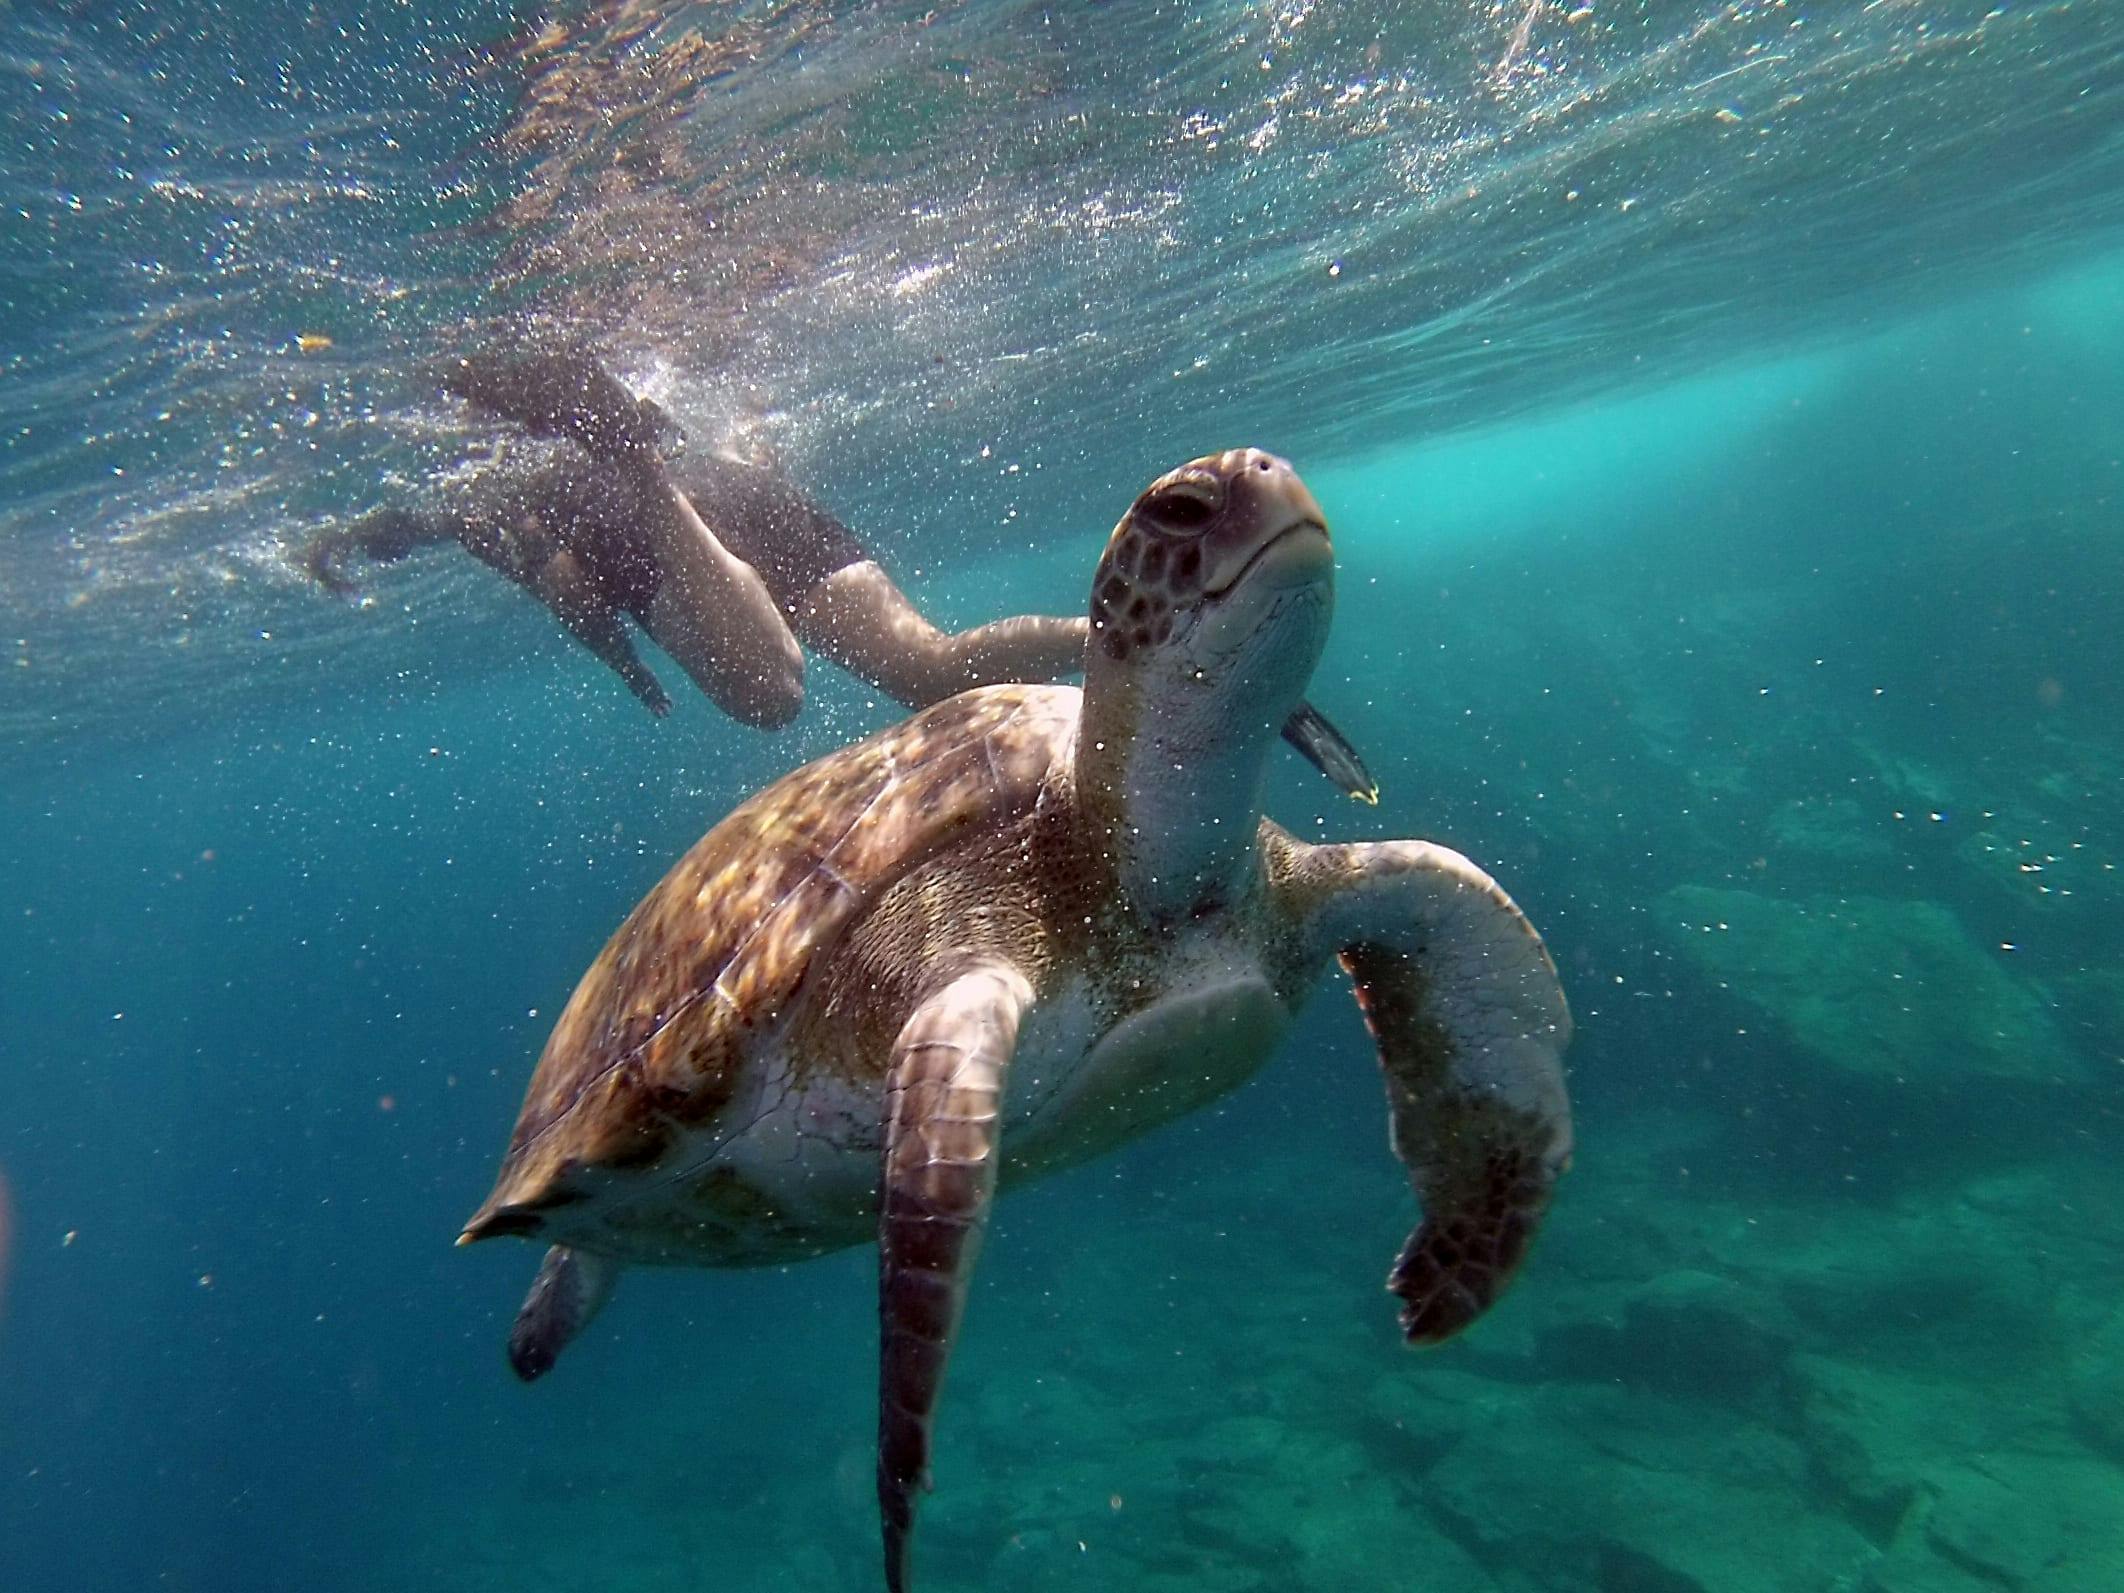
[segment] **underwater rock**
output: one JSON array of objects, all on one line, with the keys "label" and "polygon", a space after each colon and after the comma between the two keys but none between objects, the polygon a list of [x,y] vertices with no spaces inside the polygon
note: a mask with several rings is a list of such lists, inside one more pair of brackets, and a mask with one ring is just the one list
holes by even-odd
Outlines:
[{"label": "underwater rock", "polygon": [[1893,1546],[1879,1563],[1870,1568],[1862,1585],[1863,1593],[1999,1593],[2002,1584],[1994,1577],[1962,1568],[1936,1554],[1918,1536],[1909,1544]]},{"label": "underwater rock", "polygon": [[[1231,1568],[1205,1562],[1174,1569],[1145,1568],[1107,1585],[1129,1588],[1134,1593],[1273,1593],[1276,1584],[1252,1568]],[[1021,1585],[998,1576],[984,1585],[1004,1589]]]},{"label": "underwater rock", "polygon": [[[2013,1587],[2022,1587],[2043,1572],[2057,1573],[2111,1556],[2124,1533],[2124,1477],[2113,1467],[2085,1455],[2010,1453],[1973,1455],[1934,1474],[1926,1483],[1931,1499],[1925,1530],[1927,1542],[1947,1561]],[[2071,1585],[2092,1589],[2105,1585],[2085,1578]]]},{"label": "underwater rock", "polygon": [[1752,1384],[1782,1372],[1798,1331],[1781,1304],[1730,1277],[1683,1269],[1653,1280],[1625,1306],[1623,1330],[1640,1354],[1649,1358],[1704,1361],[1708,1368],[1701,1374],[1683,1374],[1686,1382],[1722,1386],[1735,1381]]},{"label": "underwater rock", "polygon": [[2094,1334],[2086,1345],[2071,1361],[2069,1375],[2069,1398],[2073,1415],[2089,1439],[2111,1455],[2124,1460],[2124,1310],[2116,1311]]},{"label": "underwater rock", "polygon": [[2115,808],[2109,797],[2124,780],[2124,762],[2104,740],[2071,738],[2052,728],[2043,729],[2017,759],[1998,765],[1962,768],[1954,779],[1859,739],[1852,747],[1873,766],[1877,793],[1898,809],[1896,826],[1921,858],[1927,845],[1946,842],[1956,870],[2021,919],[2030,913],[2056,936],[2113,924],[2124,905],[2124,868],[2118,865],[2124,840],[2106,818]]},{"label": "underwater rock", "polygon": [[1497,1400],[1514,1396],[1493,1381],[1441,1365],[1424,1366],[1416,1376],[1405,1366],[1375,1380],[1360,1419],[1359,1439],[1366,1444],[1375,1468],[1405,1479],[1418,1480],[1461,1442],[1484,1427]]},{"label": "underwater rock", "polygon": [[1031,1380],[974,1382],[973,1400],[979,1424],[984,1430],[1004,1434],[1042,1430],[1051,1433],[1111,1432],[1122,1419],[1123,1406],[1111,1390],[1109,1378],[1086,1375],[1082,1369],[1073,1365]]},{"label": "underwater rock", "polygon": [[1647,1555],[1619,1544],[1604,1543],[1595,1547],[1592,1569],[1592,1584],[1603,1593],[1714,1593],[1697,1578],[1674,1570]]},{"label": "underwater rock", "polygon": [[[1387,1466],[1369,1448],[1342,1435],[1256,1417],[1227,1417],[1194,1434],[1175,1458],[1191,1457],[1200,1482],[1176,1501],[1191,1564],[1247,1568],[1254,1577],[1272,1567],[1263,1585],[1335,1593],[1347,1588],[1401,1586],[1415,1565],[1443,1586],[1486,1591],[1491,1579],[1407,1497],[1416,1477]],[[1134,1581],[1101,1584],[1134,1587]]]},{"label": "underwater rock", "polygon": [[[1882,1593],[1969,1587],[2023,1587],[2068,1565],[2094,1563],[2124,1544],[2124,1472],[2072,1442],[2050,1379],[2035,1376],[1975,1383],[1962,1375],[1916,1376],[1805,1354],[1794,1362],[1803,1389],[1802,1423],[1821,1478],[1841,1497],[1846,1513],[1884,1548],[1867,1586]],[[2092,1588],[2111,1584],[2093,1579],[2054,1585]]]},{"label": "underwater rock", "polygon": [[1834,1067],[1882,1079],[1947,1083],[1962,1073],[2026,1080],[2079,1079],[2084,1073],[2035,990],[2005,970],[1969,936],[1953,913],[1935,902],[1858,897],[1777,898],[1747,891],[1682,885],[1661,898],[1672,944],[1707,976],[1776,1019],[1795,1044]]},{"label": "underwater rock", "polygon": [[1782,877],[1789,877],[1788,864],[1794,860],[1826,863],[1839,867],[1889,862],[1895,855],[1895,847],[1883,836],[1855,796],[1839,795],[1791,799],[1772,811],[1764,830]]},{"label": "underwater rock", "polygon": [[1954,780],[1934,766],[1921,761],[1904,750],[1863,735],[1852,735],[1849,739],[1850,750],[1872,768],[1873,782],[1884,794],[1914,811],[1954,811],[1961,794]]},{"label": "underwater rock", "polygon": [[[1891,1207],[1844,1206],[1833,1221],[1781,1217],[1778,1254],[1756,1258],[1773,1272],[1781,1297],[1807,1329],[1810,1344],[1853,1355],[1863,1352],[1899,1374],[1922,1375],[1982,1364],[1990,1376],[2053,1374],[2061,1342],[2058,1324],[2058,1273],[2084,1267],[2097,1276],[2114,1266],[2114,1250],[2054,1219],[2071,1206],[2066,1184],[2047,1175],[1980,1180],[1946,1199],[1925,1191]],[[2043,1249],[2029,1244],[2030,1208],[2044,1213],[2055,1233]]]},{"label": "underwater rock", "polygon": [[2092,1544],[2079,1547],[2062,1563],[2048,1568],[2024,1584],[2019,1593],[2087,1593],[2091,1590],[2110,1590],[2124,1587],[2124,1541],[2106,1545]]},{"label": "underwater rock", "polygon": [[2044,922],[2058,928],[2085,926],[2096,933],[2115,924],[2124,905],[2124,836],[2117,832],[2113,794],[2124,785],[2124,762],[2109,738],[2073,738],[2051,729],[2041,735],[2024,783],[2012,794],[1991,799],[1972,818],[1972,829],[1956,850],[1959,860],[2021,909],[2042,912]]},{"label": "underwater rock", "polygon": [[[1419,1586],[1482,1593],[1496,1586],[1486,1571],[1401,1494],[1397,1479],[1372,1471],[1330,1482],[1294,1500],[1301,1512],[1288,1524],[1295,1552],[1295,1585],[1309,1593],[1346,1593],[1349,1589]],[[1292,1585],[1277,1576],[1271,1585],[1283,1587]]]},{"label": "underwater rock", "polygon": [[1857,1529],[1819,1506],[1809,1484],[1809,1454],[1793,1440],[1724,1407],[1605,1385],[1559,1384],[1496,1392],[1486,1420],[1432,1470],[1416,1496],[1504,1588],[1606,1593],[1638,1588],[1727,1590],[1848,1586],[1878,1553]]},{"label": "underwater rock", "polygon": [[2095,836],[2082,813],[2068,810],[2050,814],[2026,808],[2010,807],[1984,817],[1983,827],[1964,836],[1955,851],[1956,860],[2011,917],[2010,921],[2042,931],[2045,945],[2055,950],[2086,939],[2109,940],[2124,908],[2124,870],[2119,869],[2113,844]]},{"label": "underwater rock", "polygon": [[1731,1278],[1687,1269],[1665,1273],[1626,1297],[1615,1319],[1565,1322],[1544,1332],[1539,1357],[1555,1376],[1607,1379],[1622,1385],[1683,1397],[1743,1403],[1777,1394],[1783,1383],[1788,1358],[1799,1333],[1790,1315],[1774,1295],[1765,1295]]},{"label": "underwater rock", "polygon": [[[2112,1077],[2124,1075],[2124,970],[2095,966],[2056,978],[2054,987],[2058,1000],[2061,1027]],[[2124,921],[2124,912],[2118,912],[2110,922]]]},{"label": "underwater rock", "polygon": [[1943,1458],[1995,1446],[2009,1438],[2024,1419],[2018,1409],[2002,1410],[1991,1394],[1973,1390],[1953,1378],[1921,1378],[1890,1372],[1880,1367],[1804,1353],[1794,1359],[1794,1371],[1800,1387],[1800,1430],[1812,1454],[1818,1479],[1828,1484],[1848,1516],[1878,1542],[1893,1542],[1905,1533],[1920,1505],[1925,1472]]}]

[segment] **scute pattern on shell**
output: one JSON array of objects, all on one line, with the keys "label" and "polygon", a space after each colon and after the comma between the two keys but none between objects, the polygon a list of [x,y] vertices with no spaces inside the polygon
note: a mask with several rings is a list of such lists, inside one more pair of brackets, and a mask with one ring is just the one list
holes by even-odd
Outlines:
[{"label": "scute pattern on shell", "polygon": [[895,881],[976,826],[998,826],[1031,806],[1079,711],[1075,688],[1008,685],[970,691],[793,772],[737,808],[688,852],[628,916],[582,979],[543,1050],[494,1191],[468,1228],[479,1233],[524,1226],[523,1214],[587,1194],[569,1183],[580,1170],[650,1167],[670,1148],[676,1129],[706,1124],[729,1100],[747,1056],[791,1015],[819,959]]}]

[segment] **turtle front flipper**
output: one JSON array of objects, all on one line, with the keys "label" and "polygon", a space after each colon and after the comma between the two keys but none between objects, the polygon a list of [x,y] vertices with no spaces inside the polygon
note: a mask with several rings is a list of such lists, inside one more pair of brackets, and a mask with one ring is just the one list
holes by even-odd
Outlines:
[{"label": "turtle front flipper", "polygon": [[1378,1050],[1388,1092],[1392,1146],[1408,1168],[1424,1214],[1390,1274],[1388,1288],[1401,1300],[1400,1325],[1411,1343],[1437,1343],[1468,1325],[1502,1293],[1516,1271],[1570,1156],[1573,1132],[1560,1058],[1572,1031],[1566,1001],[1540,937],[1500,887],[1464,856],[1426,843],[1402,841],[1300,849],[1284,885],[1311,914],[1310,931],[1348,972]]},{"label": "turtle front flipper", "polygon": [[878,1479],[887,1587],[893,1593],[906,1590],[915,1490],[928,1488],[932,1422],[943,1373],[995,1187],[1001,1090],[1031,987],[1013,967],[991,963],[962,974],[920,1003],[898,1034],[887,1080],[887,1117],[879,1229],[881,1338]]},{"label": "turtle front flipper", "polygon": [[523,1381],[532,1382],[551,1369],[561,1350],[583,1330],[609,1297],[620,1267],[613,1259],[557,1244],[548,1251],[512,1327],[507,1349],[512,1368]]},{"label": "turtle front flipper", "polygon": [[1358,752],[1338,727],[1308,701],[1302,701],[1283,724],[1282,738],[1309,760],[1325,776],[1353,800],[1377,806],[1380,789]]}]

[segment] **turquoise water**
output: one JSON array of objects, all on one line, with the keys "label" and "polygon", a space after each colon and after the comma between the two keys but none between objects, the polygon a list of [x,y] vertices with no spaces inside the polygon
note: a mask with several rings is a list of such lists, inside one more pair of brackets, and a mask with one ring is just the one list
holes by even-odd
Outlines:
[{"label": "turquoise water", "polygon": [[[1458,1343],[1403,1350],[1380,1282],[1412,1214],[1355,1009],[1323,987],[1278,1062],[1221,1106],[998,1207],[947,1393],[916,1563],[924,1589],[2082,1592],[2124,1577],[2124,295],[2115,19],[2100,8],[1833,10],[1762,66],[1772,14],[1649,7],[1590,36],[1546,11],[1451,14],[1425,36],[1396,9],[1111,7],[965,9],[928,43],[892,8],[689,8],[640,41],[623,6],[545,54],[487,50],[509,19],[383,20],[351,51],[323,13],[259,12],[289,73],[237,68],[234,26],[149,40],[59,9],[2,18],[11,126],[68,83],[76,135],[6,166],[10,204],[102,230],[11,234],[0,472],[0,714],[0,1588],[857,1590],[878,1586],[871,1474],[875,1264],[860,1252],[769,1273],[637,1273],[552,1378],[519,1387],[501,1346],[535,1256],[449,1243],[488,1183],[538,1046],[577,975],[633,900],[743,793],[889,716],[823,663],[803,718],[769,737],[688,700],[659,725],[528,605],[455,557],[386,572],[362,611],[306,592],[283,556],[312,526],[416,486],[464,437],[408,372],[506,299],[594,327],[697,424],[746,383],[787,464],[866,532],[940,617],[1077,608],[1106,526],[1158,469],[1243,439],[1289,454],[1328,509],[1340,554],[1337,626],[1312,695],[1364,748],[1384,795],[1363,811],[1280,755],[1269,807],[1301,835],[1428,835],[1495,872],[1545,933],[1574,1002],[1579,1159],[1515,1291]],[[752,29],[745,63],[648,93],[672,204],[737,211],[788,278],[601,289],[595,253],[645,222],[594,177],[605,146],[544,168],[493,152],[526,87],[711,26]],[[1114,214],[1168,191],[1152,227],[1218,239],[1251,183],[1279,195],[1278,237],[1219,241],[1195,302],[1157,276],[1155,236],[1051,225],[1097,175]],[[1663,230],[1634,240],[1529,195],[1626,156]],[[1475,165],[1511,197],[1480,213],[1352,209],[1422,155],[1441,195]],[[499,201],[559,189],[561,269],[469,270],[534,224]],[[1177,170],[1150,113],[1191,98],[1234,127],[1228,160]],[[1373,134],[1337,98],[1380,38],[1408,81]],[[153,176],[212,196],[139,202],[105,166],[183,123]],[[1218,97],[1238,60],[1287,97],[1281,136]],[[1731,124],[1661,111],[1713,84],[1761,153],[1716,153]],[[966,200],[900,223],[864,198],[936,191]],[[217,234],[231,249],[126,274],[164,244]],[[993,122],[997,164],[969,183],[964,131]],[[800,216],[776,184],[839,178]],[[1359,314],[1324,297],[1370,271]]]}]

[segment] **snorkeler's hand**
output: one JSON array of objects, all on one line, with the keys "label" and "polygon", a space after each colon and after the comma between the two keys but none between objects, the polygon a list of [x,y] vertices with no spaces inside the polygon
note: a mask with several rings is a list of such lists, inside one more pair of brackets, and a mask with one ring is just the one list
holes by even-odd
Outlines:
[{"label": "snorkeler's hand", "polygon": [[388,507],[371,513],[349,526],[322,531],[307,544],[301,556],[302,567],[323,589],[344,600],[361,602],[363,590],[345,570],[344,560],[356,552],[375,564],[397,563],[425,544],[447,541],[455,534],[453,524],[439,517]]},{"label": "snorkeler's hand", "polygon": [[304,550],[301,560],[304,570],[323,589],[334,597],[351,602],[359,602],[363,595],[361,587],[339,567],[340,549],[327,534],[317,538]]}]

